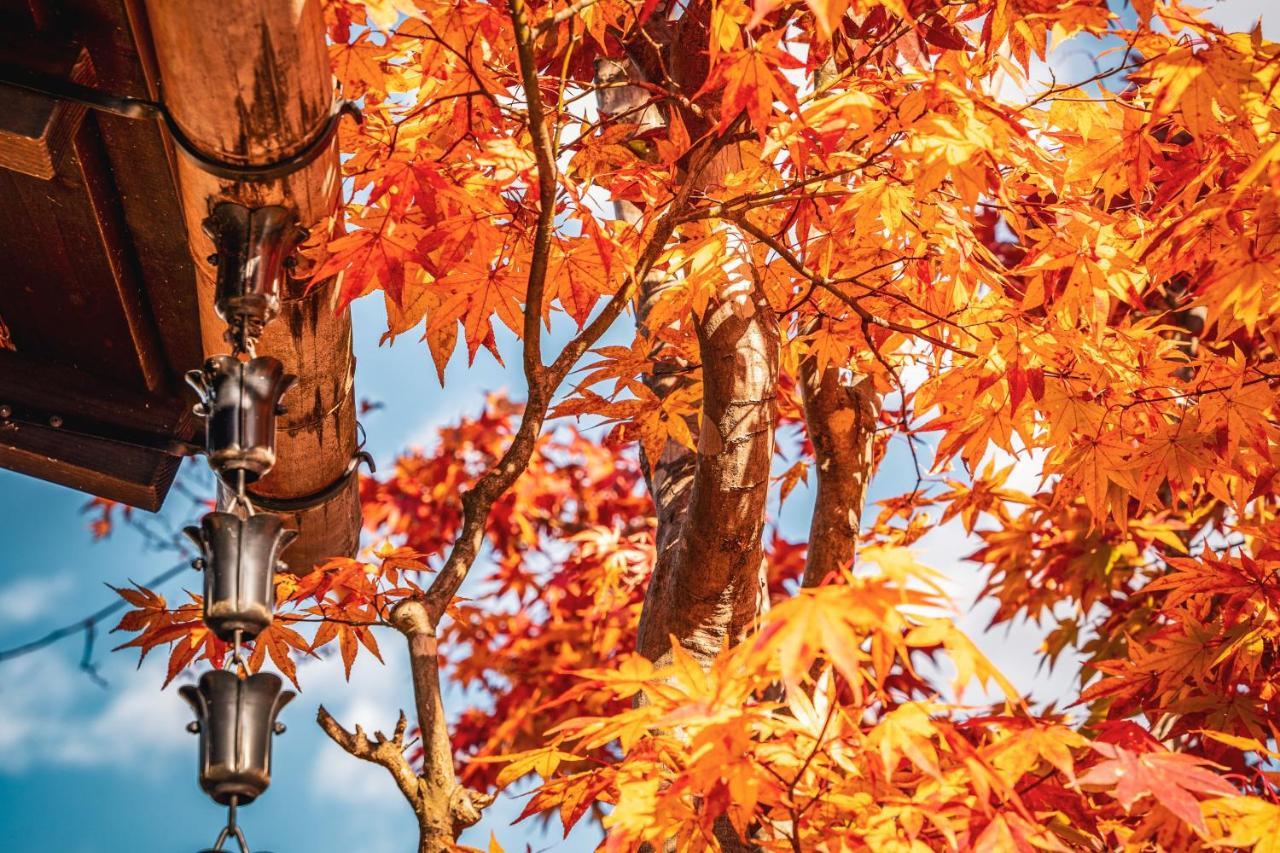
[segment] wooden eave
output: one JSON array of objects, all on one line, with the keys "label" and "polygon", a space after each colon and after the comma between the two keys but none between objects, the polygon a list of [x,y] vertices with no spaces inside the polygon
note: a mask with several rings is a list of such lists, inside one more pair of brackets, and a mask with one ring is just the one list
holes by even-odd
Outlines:
[{"label": "wooden eave", "polygon": [[[157,123],[116,117],[18,89],[0,86],[0,373],[0,425],[0,466],[147,509],[159,508],[176,473],[182,445],[195,437],[190,394],[183,389],[182,374],[202,361],[194,266],[189,250],[171,152]],[[136,98],[153,98],[156,86],[136,33],[137,13],[121,0],[65,0],[25,3],[0,0],[0,61]]]},{"label": "wooden eave", "polygon": [[[0,65],[12,68],[11,81],[34,72],[61,82],[42,91],[65,91],[68,83],[116,96],[164,104],[167,124],[88,110],[76,104],[0,84],[0,466],[148,509],[158,509],[195,434],[192,394],[183,388],[183,374],[228,349],[215,304],[214,245],[203,226],[216,204],[286,208],[302,228],[318,228],[337,203],[340,171],[334,130],[339,119],[319,3],[258,0],[0,0]],[[336,281],[309,283],[310,271],[302,264],[281,286],[282,310],[258,337],[256,353],[277,358],[298,381],[276,426],[276,464],[246,495],[299,534],[283,556],[293,570],[304,573],[331,556],[354,555],[359,542],[360,506],[354,460],[358,452],[350,316],[333,310]]]}]

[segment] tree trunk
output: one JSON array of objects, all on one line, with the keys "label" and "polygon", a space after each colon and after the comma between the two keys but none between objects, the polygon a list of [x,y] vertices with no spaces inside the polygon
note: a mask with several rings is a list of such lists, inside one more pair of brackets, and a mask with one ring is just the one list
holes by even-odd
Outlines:
[{"label": "tree trunk", "polygon": [[817,486],[802,585],[808,587],[816,586],[833,573],[847,568],[853,563],[866,489],[872,470],[872,456],[879,403],[869,378],[849,373],[833,365],[819,371],[814,358],[806,358],[800,365],[800,381],[807,430],[815,451]]},{"label": "tree trunk", "polygon": [[[685,512],[659,529],[659,540],[670,544],[658,557],[641,616],[637,646],[644,655],[660,663],[670,659],[672,637],[705,667],[725,645],[735,643],[752,629],[765,601],[762,536],[776,415],[776,387],[779,353],[777,318],[761,291],[754,287],[746,294],[719,293],[696,323],[702,363],[703,395],[701,424]],[[660,517],[675,514],[660,504],[665,495],[656,493]],[[679,501],[681,489],[672,489]]]}]

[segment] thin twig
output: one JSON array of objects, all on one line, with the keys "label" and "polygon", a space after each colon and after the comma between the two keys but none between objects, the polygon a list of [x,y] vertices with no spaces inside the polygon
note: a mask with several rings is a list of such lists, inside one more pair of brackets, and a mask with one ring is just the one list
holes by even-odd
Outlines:
[{"label": "thin twig", "polygon": [[[0,650],[0,662],[11,660],[42,649],[68,637],[82,633],[86,634],[85,648],[81,659],[80,668],[85,671],[94,682],[105,687],[106,683],[97,672],[96,666],[92,662],[92,654],[97,624],[125,607],[127,601],[118,598],[115,602],[100,609],[63,627],[54,630],[38,638],[8,649]],[[144,584],[148,588],[158,586],[190,568],[190,563],[184,560]]]},{"label": "thin twig", "polygon": [[733,217],[733,221],[746,232],[767,245],[802,276],[836,297],[848,307],[864,322],[924,340],[946,350],[971,358],[980,358],[976,353],[949,343],[919,328],[900,324],[873,314],[860,304],[857,297],[850,296],[835,286],[834,282],[810,270],[780,241],[743,217]]}]

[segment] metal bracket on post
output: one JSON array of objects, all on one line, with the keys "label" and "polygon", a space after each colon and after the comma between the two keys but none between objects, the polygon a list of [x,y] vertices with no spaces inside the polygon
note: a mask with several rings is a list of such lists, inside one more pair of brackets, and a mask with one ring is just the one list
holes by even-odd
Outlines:
[{"label": "metal bracket on post", "polygon": [[329,113],[301,149],[281,159],[265,164],[245,164],[229,162],[203,151],[191,141],[163,103],[104,92],[72,81],[50,76],[3,63],[0,67],[0,85],[12,86],[56,99],[84,105],[94,110],[132,119],[158,118],[163,122],[177,148],[200,169],[221,178],[236,181],[266,181],[277,180],[301,170],[329,150],[343,115],[351,116],[357,123],[363,123],[363,116],[355,102],[341,99],[335,101]]}]

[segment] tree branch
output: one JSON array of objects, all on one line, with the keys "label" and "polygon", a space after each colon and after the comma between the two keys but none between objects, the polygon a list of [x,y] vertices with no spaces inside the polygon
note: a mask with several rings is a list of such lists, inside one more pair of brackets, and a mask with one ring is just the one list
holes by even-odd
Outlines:
[{"label": "tree branch", "polygon": [[454,757],[447,729],[440,686],[439,665],[435,628],[424,605],[411,598],[397,604],[391,614],[391,623],[407,638],[416,708],[424,753],[422,773],[415,772],[404,755],[407,720],[402,710],[392,737],[388,738],[379,731],[371,741],[357,724],[354,732],[348,732],[321,706],[317,713],[317,722],[332,740],[353,756],[383,766],[391,775],[419,819],[419,853],[435,853],[454,849],[454,842],[463,830],[479,821],[482,810],[494,800],[491,795],[470,790],[458,783],[454,771]]},{"label": "tree branch", "polygon": [[332,716],[322,704],[317,710],[317,722],[329,737],[349,754],[355,757],[384,767],[392,776],[401,792],[416,813],[423,797],[419,778],[413,771],[404,755],[405,746],[403,740],[408,721],[402,710],[393,735],[389,740],[382,732],[375,732],[374,741],[368,738],[360,725],[356,725],[354,732],[348,732]]},{"label": "tree branch", "polygon": [[531,389],[544,380],[540,340],[546,275],[554,230],[555,201],[558,187],[555,155],[546,124],[534,53],[533,36],[527,17],[527,9],[524,0],[508,0],[514,29],[521,78],[528,110],[530,137],[537,166],[539,195],[538,216],[530,262],[523,329],[524,349],[523,354],[526,379]]},{"label": "tree branch", "polygon": [[836,283],[806,268],[800,260],[779,240],[743,217],[732,219],[742,229],[771,249],[797,272],[816,286],[826,290],[846,305],[864,322],[906,335],[919,338],[948,351],[975,359],[979,358],[978,354],[942,340],[922,329],[890,321],[873,314],[860,304],[858,298],[849,295],[836,287]]},{"label": "tree branch", "polygon": [[[578,360],[608,329],[635,297],[639,282],[644,281],[661,255],[692,192],[694,183],[692,179],[683,183],[654,226],[648,242],[635,267],[598,315],[571,341],[543,373],[542,382],[529,388],[529,397],[514,439],[497,464],[483,475],[463,497],[463,526],[445,563],[428,589],[424,600],[432,623],[436,625],[464,579],[482,546],[486,520],[494,502],[512,485],[529,464],[551,397]],[[696,177],[715,147],[706,144],[694,158],[700,165],[692,172]]]}]

